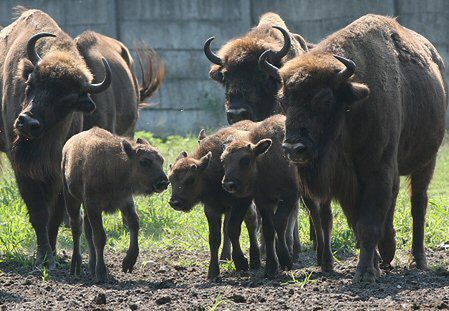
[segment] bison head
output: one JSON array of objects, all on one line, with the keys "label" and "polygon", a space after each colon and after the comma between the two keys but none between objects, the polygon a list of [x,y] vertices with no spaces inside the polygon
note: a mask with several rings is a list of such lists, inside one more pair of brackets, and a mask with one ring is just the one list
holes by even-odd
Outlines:
[{"label": "bison head", "polygon": [[129,158],[131,163],[131,183],[135,192],[143,194],[150,194],[155,192],[159,193],[165,190],[168,186],[168,179],[163,170],[164,159],[157,150],[150,145],[145,139],[139,138],[132,144],[127,140],[125,138],[122,142],[122,148]]},{"label": "bison head", "polygon": [[38,33],[30,38],[27,44],[27,58],[22,59],[19,68],[19,75],[26,81],[25,96],[21,111],[15,122],[14,126],[18,136],[28,139],[39,138],[42,134],[58,124],[64,121],[66,116],[75,111],[90,113],[94,111],[96,107],[89,94],[99,93],[107,89],[111,82],[111,70],[106,60],[102,59],[105,69],[105,78],[101,83],[95,84],[90,83],[92,76],[85,64],[79,56],[68,50],[49,50],[42,59],[36,51],[35,45],[39,38],[56,36],[49,33]]},{"label": "bison head", "polygon": [[227,143],[224,151],[221,156],[221,160],[224,168],[224,176],[222,182],[223,189],[236,197],[247,197],[251,195],[253,185],[256,172],[256,161],[257,157],[263,154],[271,147],[272,141],[269,139],[262,139],[257,144],[253,144],[249,141],[242,139],[237,139],[231,138]]},{"label": "bison head", "polygon": [[186,152],[182,152],[171,167],[169,175],[169,180],[172,186],[172,195],[169,202],[170,206],[175,210],[189,212],[200,199],[203,191],[203,175],[205,170],[209,165],[212,155],[211,151],[198,160],[188,156]]},{"label": "bison head", "polygon": [[[280,67],[283,57],[289,53],[292,40],[290,34],[284,29],[278,26],[273,26],[274,30],[267,24],[263,39],[250,33],[244,37],[233,40],[224,45],[217,55],[211,51],[210,45],[214,37],[208,39],[204,45],[204,52],[207,57],[214,65],[212,65],[209,73],[211,78],[224,86],[226,99],[225,104],[227,115],[228,123],[232,124],[241,120],[248,119],[254,121],[260,121],[275,113],[277,110],[276,99],[277,85],[275,80],[259,68],[258,63],[259,56],[267,49],[278,49],[279,43],[283,41],[276,32],[278,29],[281,33],[284,41],[282,48],[277,52],[270,55],[270,61]],[[302,46],[306,46],[305,42],[302,38]]]},{"label": "bison head", "polygon": [[287,62],[280,70],[267,61],[270,51],[266,51],[260,58],[260,65],[276,80],[281,88],[278,95],[279,103],[286,115],[286,136],[283,147],[290,159],[300,165],[307,165],[315,160],[322,152],[329,142],[334,141],[341,131],[346,111],[352,108],[353,104],[368,97],[369,89],[366,85],[352,81],[351,78],[355,72],[356,66],[352,60],[327,53],[318,53],[310,52]]}]

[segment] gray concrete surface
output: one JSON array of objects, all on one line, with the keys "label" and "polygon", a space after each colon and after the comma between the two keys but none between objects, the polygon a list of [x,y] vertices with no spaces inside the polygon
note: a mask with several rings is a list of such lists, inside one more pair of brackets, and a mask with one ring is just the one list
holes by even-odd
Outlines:
[{"label": "gray concrete surface", "polygon": [[329,34],[365,14],[374,13],[396,16],[403,25],[416,31],[427,37],[438,49],[445,59],[449,59],[449,1],[444,0],[192,0],[0,0],[0,25],[8,25],[13,17],[13,7],[17,5],[41,9],[51,14],[64,30],[74,36],[87,29],[92,29],[119,39],[129,46],[136,40],[143,40],[158,51],[165,61],[166,67],[166,80],[159,93],[150,101],[159,104],[154,109],[141,111],[138,128],[152,131],[157,135],[165,136],[171,134],[197,133],[201,127],[213,128],[226,123],[222,108],[223,92],[220,86],[208,78],[209,63],[201,52],[204,40],[213,35],[217,37],[212,46],[216,49],[227,40],[245,33],[251,26],[256,24],[260,15],[268,11],[274,11],[284,17],[290,30],[299,33],[312,42],[317,42]]}]

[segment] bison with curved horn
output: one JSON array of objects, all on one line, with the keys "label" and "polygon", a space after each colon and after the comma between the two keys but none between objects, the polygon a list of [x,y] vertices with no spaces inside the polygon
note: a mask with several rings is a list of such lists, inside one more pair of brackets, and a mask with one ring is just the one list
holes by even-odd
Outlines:
[{"label": "bison with curved horn", "polygon": [[339,201],[360,244],[360,255],[354,278],[355,282],[374,282],[379,275],[377,247],[384,262],[388,265],[392,260],[396,249],[393,219],[396,199],[399,189],[400,175],[410,176],[413,229],[412,252],[417,268],[426,269],[426,261],[423,237],[427,200],[427,190],[434,171],[437,152],[442,142],[445,129],[445,113],[447,109],[447,86],[445,81],[443,60],[436,49],[426,38],[400,25],[395,19],[371,14],[360,18],[316,45],[313,50],[286,63],[280,70],[268,60],[271,52],[267,51],[260,56],[260,65],[274,80],[278,81],[280,103],[287,116],[284,148],[287,154],[298,166],[302,185],[307,194],[320,201],[334,198]]},{"label": "bison with curved horn", "polygon": [[92,82],[93,76],[76,47],[74,40],[60,29],[56,22],[43,12],[36,10],[23,11],[19,18],[0,32],[0,68],[3,73],[0,78],[2,105],[2,120],[0,127],[0,150],[7,153],[12,165],[20,192],[29,212],[30,220],[36,234],[37,242],[37,250],[36,265],[46,262],[48,268],[55,265],[54,254],[58,229],[62,218],[63,204],[61,193],[62,186],[60,168],[62,147],[69,137],[82,130],[83,120],[83,113],[91,113],[97,108],[90,96],[105,91],[111,84],[111,70],[107,61],[102,59],[104,79],[96,84]]}]

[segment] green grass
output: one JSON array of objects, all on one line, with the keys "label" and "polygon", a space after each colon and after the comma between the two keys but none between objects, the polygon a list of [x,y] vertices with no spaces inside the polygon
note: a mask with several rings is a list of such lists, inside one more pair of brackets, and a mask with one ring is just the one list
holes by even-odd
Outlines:
[{"label": "green grass", "polygon": [[[140,240],[140,247],[143,252],[151,253],[158,249],[169,249],[193,251],[208,251],[208,234],[207,223],[200,205],[189,213],[183,213],[172,210],[168,204],[170,190],[161,194],[157,194],[150,197],[136,197],[137,208],[141,223]],[[0,260],[15,260],[26,266],[31,266],[35,244],[34,233],[28,219],[26,208],[20,197],[12,172],[5,164],[0,183]],[[447,227],[449,220],[449,145],[447,141],[440,150],[434,178],[429,191],[429,207],[427,216],[425,242],[428,248],[435,248],[443,242],[449,241],[449,231]],[[406,180],[402,179],[401,190],[398,197],[395,218],[395,226],[397,233],[398,249],[409,249],[411,244],[412,222]],[[179,153],[184,150],[191,152],[197,147],[197,140],[195,136],[184,137],[174,136],[163,140],[153,137],[150,133],[138,132],[137,136],[144,137],[160,150],[166,159],[164,166],[168,171],[168,165],[173,162]],[[123,227],[122,220],[119,213],[112,215],[104,215],[104,223],[108,238],[107,246],[109,250],[123,251],[127,249],[129,241],[127,230]],[[354,238],[338,205],[334,202],[333,207],[334,216],[333,247],[336,253],[342,251],[354,251]],[[304,244],[310,243],[308,237],[309,227],[307,213],[302,210],[300,215],[301,237]],[[71,237],[69,229],[62,227],[58,240],[59,248],[71,249]],[[246,230],[242,230],[244,247],[248,247],[248,239]],[[180,264],[184,261],[180,252]],[[86,245],[83,238],[83,247],[86,251]],[[227,268],[232,271],[232,264]]]}]

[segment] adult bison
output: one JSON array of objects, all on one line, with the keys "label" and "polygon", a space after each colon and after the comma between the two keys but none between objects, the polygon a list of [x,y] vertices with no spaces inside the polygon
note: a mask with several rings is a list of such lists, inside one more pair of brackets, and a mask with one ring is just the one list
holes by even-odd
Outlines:
[{"label": "adult bison", "polygon": [[144,45],[139,49],[135,49],[142,79],[139,86],[134,70],[134,61],[127,47],[119,41],[92,31],[87,31],[75,38],[77,48],[85,60],[88,67],[95,77],[102,77],[104,71],[101,59],[105,58],[110,65],[112,76],[111,87],[99,94],[91,95],[97,107],[94,113],[84,116],[84,130],[90,129],[94,126],[103,128],[113,133],[124,136],[133,137],[138,116],[138,110],[140,103],[154,94],[161,84],[164,77],[164,67],[162,61],[152,49]]},{"label": "adult bison", "polygon": [[[46,14],[38,10],[22,11],[18,19],[0,32],[0,68],[2,73],[0,77],[2,105],[2,121],[0,125],[0,150],[7,153],[14,170],[20,192],[28,209],[31,223],[36,233],[37,241],[37,253],[36,264],[41,264],[45,259],[49,267],[55,266],[53,254],[55,250],[57,232],[62,218],[63,204],[60,170],[61,152],[63,145],[69,137],[83,129],[83,113],[106,114],[100,109],[95,110],[96,106],[90,96],[105,91],[112,83],[111,70],[106,60],[102,60],[104,69],[100,75],[105,76],[101,83],[92,83],[92,73],[88,68],[73,39],[61,30],[54,20]],[[116,87],[121,87],[120,81],[116,81]]]},{"label": "adult bison", "polygon": [[257,64],[259,57],[265,50],[270,49],[277,52],[270,55],[270,61],[279,66],[308,49],[307,44],[301,36],[296,34],[291,34],[280,16],[274,13],[267,13],[261,16],[259,24],[243,36],[229,41],[219,50],[218,55],[211,51],[210,45],[214,37],[209,38],[204,45],[204,53],[213,64],[209,73],[211,78],[225,87],[226,100],[225,104],[228,122],[232,124],[241,120],[248,119],[254,121],[261,121],[278,112],[278,107],[275,100],[277,89],[277,84],[275,80],[261,70]]},{"label": "adult bison", "polygon": [[260,64],[280,86],[279,101],[286,114],[286,136],[284,147],[288,155],[298,165],[302,184],[307,194],[321,201],[336,198],[341,204],[360,243],[360,256],[354,278],[355,282],[363,281],[374,282],[379,273],[376,251],[377,245],[384,261],[390,264],[395,252],[393,217],[395,203],[399,188],[399,175],[410,175],[413,234],[412,252],[418,268],[426,268],[426,262],[423,238],[428,186],[434,171],[437,152],[442,141],[445,127],[445,112],[447,108],[447,88],[444,76],[444,64],[439,54],[430,42],[420,35],[399,25],[395,19],[376,15],[366,15],[333,34],[315,46],[313,50],[286,63],[280,70],[268,62],[270,51],[265,52],[260,59]]}]

